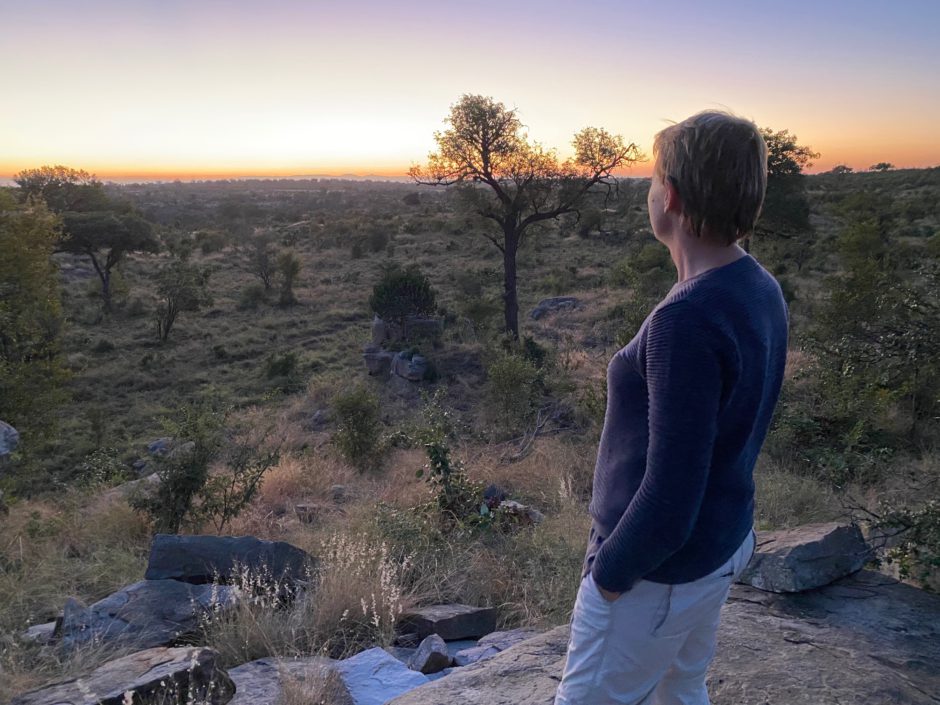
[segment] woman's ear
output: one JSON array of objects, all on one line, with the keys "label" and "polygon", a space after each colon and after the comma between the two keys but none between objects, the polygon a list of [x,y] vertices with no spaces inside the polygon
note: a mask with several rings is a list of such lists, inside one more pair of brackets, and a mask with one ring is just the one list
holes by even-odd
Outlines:
[{"label": "woman's ear", "polygon": [[663,206],[665,212],[681,215],[683,211],[681,199],[677,190],[671,177],[664,177],[664,183]]}]

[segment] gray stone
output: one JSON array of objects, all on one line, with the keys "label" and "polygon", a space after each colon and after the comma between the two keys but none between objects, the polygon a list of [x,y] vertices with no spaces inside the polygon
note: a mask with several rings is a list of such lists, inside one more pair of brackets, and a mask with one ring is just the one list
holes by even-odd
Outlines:
[{"label": "gray stone", "polygon": [[359,653],[352,657],[336,662],[335,667],[341,676],[354,705],[383,705],[391,699],[429,682],[426,676],[410,669],[379,646]]},{"label": "gray stone", "polygon": [[531,525],[540,524],[544,519],[544,514],[533,508],[513,500],[502,500],[497,508],[499,511],[512,516],[520,523],[526,525]]},{"label": "gray stone", "polygon": [[576,297],[565,296],[559,297],[546,298],[540,301],[530,314],[531,320],[538,320],[548,314],[563,310],[570,310],[578,307],[580,302]]},{"label": "gray stone", "polygon": [[454,664],[458,666],[466,666],[477,661],[494,656],[516,644],[537,635],[539,631],[532,628],[520,628],[515,630],[494,632],[483,637],[472,647],[463,649],[454,654]]},{"label": "gray stone", "polygon": [[391,362],[391,371],[394,375],[413,382],[422,380],[427,368],[427,362],[425,358],[419,355],[415,355],[410,359],[405,356],[404,352],[400,352],[394,356]]},{"label": "gray stone", "polygon": [[496,617],[496,608],[478,607],[460,604],[445,604],[428,606],[413,609],[400,616],[398,626],[400,632],[414,632],[422,639],[431,634],[437,634],[446,640],[477,638],[495,631]]},{"label": "gray stone", "polygon": [[[709,671],[707,682],[712,705],[843,705],[883,705],[890,702],[911,705],[936,705],[940,678],[940,598],[870,571],[863,571],[815,591],[796,594],[767,593],[748,586],[735,585],[723,610],[716,657]],[[452,674],[393,700],[389,705],[440,705],[447,702],[463,705],[552,705],[562,672],[570,633],[566,624],[519,643],[493,657],[456,670]]]},{"label": "gray stone", "polygon": [[871,556],[871,552],[857,526],[828,523],[804,525],[790,530],[758,533],[757,547],[754,556],[739,581],[760,589],[775,592],[797,592],[818,588],[861,569]]},{"label": "gray stone", "polygon": [[323,508],[317,504],[309,502],[304,503],[299,503],[294,505],[294,511],[299,522],[306,524],[314,524],[318,523]]},{"label": "gray stone", "polygon": [[105,663],[87,675],[63,681],[13,698],[11,705],[124,705],[126,693],[133,693],[133,703],[174,703],[197,702],[209,705],[224,705],[230,701],[234,692],[234,685],[226,673],[218,664],[218,654],[209,648],[180,647],[148,649]]},{"label": "gray stone", "polygon": [[194,633],[208,614],[235,604],[237,590],[231,586],[193,585],[173,580],[144,580],[126,587],[86,608],[73,599],[68,601],[56,626],[53,638],[64,647],[69,648],[88,643],[110,643],[142,649],[171,644],[184,636]]},{"label": "gray stone", "polygon": [[340,484],[335,484],[330,486],[329,491],[330,496],[333,502],[340,504],[345,503],[349,498],[349,494],[347,486]]},{"label": "gray stone", "polygon": [[377,315],[374,316],[371,326],[371,344],[377,348],[384,344],[387,336],[387,330],[385,322]]},{"label": "gray stone", "polygon": [[431,634],[423,639],[419,645],[409,665],[411,669],[426,674],[438,672],[451,665],[451,658],[446,643],[438,634]]},{"label": "gray stone", "polygon": [[11,454],[18,446],[20,437],[18,431],[12,426],[4,421],[0,420],[0,457]]},{"label": "gray stone", "polygon": [[55,629],[57,624],[54,620],[53,622],[43,623],[34,625],[21,632],[21,639],[40,644],[47,644],[53,641]]},{"label": "gray stone", "polygon": [[447,650],[452,659],[461,651],[472,648],[478,645],[478,639],[460,639],[454,640],[446,641]]},{"label": "gray stone", "polygon": [[388,653],[409,667],[418,648],[414,647],[388,646],[385,649]]},{"label": "gray stone", "polygon": [[173,439],[169,437],[163,437],[150,442],[147,446],[148,453],[154,456],[161,456],[167,454],[173,446]]},{"label": "gray stone", "polygon": [[284,582],[291,586],[306,579],[314,561],[312,557],[304,551],[284,542],[264,541],[253,537],[187,536],[158,534],[152,539],[150,556],[145,577],[150,580],[171,579],[197,584],[212,582],[232,582],[242,570],[247,570],[254,576],[265,576],[272,582]]},{"label": "gray stone", "polygon": [[373,350],[368,349],[363,352],[363,357],[368,373],[372,376],[377,376],[384,379],[389,376],[394,357],[393,353],[377,349]]},{"label": "gray stone", "polygon": [[328,658],[315,656],[292,659],[267,657],[228,670],[237,690],[229,705],[278,705],[285,687],[295,686],[302,690],[312,703],[323,700],[331,705],[352,705],[352,700],[342,680],[333,667],[334,661]]},{"label": "gray stone", "polygon": [[127,500],[136,496],[145,496],[153,493],[160,484],[160,476],[155,472],[138,479],[126,482],[109,489],[104,492],[102,497],[107,500],[113,500],[117,498]]}]

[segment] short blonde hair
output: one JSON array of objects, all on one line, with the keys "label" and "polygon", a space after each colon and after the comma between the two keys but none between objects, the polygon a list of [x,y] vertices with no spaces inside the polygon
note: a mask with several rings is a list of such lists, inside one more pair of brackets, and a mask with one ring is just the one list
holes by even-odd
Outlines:
[{"label": "short blonde hair", "polygon": [[664,129],[656,135],[653,148],[657,177],[669,180],[678,192],[682,205],[683,215],[688,218],[694,233],[698,236],[706,235],[730,244],[752,232],[759,217],[765,194],[767,178],[767,148],[759,129],[752,121],[719,111],[704,111]]}]

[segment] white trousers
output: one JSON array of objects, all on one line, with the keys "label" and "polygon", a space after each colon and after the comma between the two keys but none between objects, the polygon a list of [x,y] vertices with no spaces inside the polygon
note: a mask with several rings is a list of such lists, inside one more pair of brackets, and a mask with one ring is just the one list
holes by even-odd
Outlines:
[{"label": "white trousers", "polygon": [[732,583],[743,571],[754,552],[756,536],[752,530],[733,556],[712,573],[690,583],[670,585],[641,580],[611,603],[602,596],[589,573],[582,579],[572,614],[567,656],[562,679],[556,694],[555,705],[709,705],[705,682],[706,672],[714,654],[721,607],[726,600]]}]

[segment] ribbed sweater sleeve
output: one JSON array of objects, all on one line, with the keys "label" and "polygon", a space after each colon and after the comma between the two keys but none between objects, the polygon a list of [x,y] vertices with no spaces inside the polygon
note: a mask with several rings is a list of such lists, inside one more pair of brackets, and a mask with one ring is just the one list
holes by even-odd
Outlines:
[{"label": "ribbed sweater sleeve", "polygon": [[652,571],[683,546],[690,536],[704,498],[716,435],[722,388],[722,379],[717,332],[704,313],[694,303],[681,299],[655,309],[648,322],[645,356],[645,372],[648,391],[649,436],[645,472],[640,485],[610,536],[603,541],[591,569],[595,583],[608,590],[618,592],[629,590],[633,583]]}]

